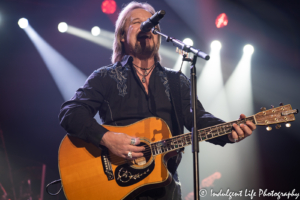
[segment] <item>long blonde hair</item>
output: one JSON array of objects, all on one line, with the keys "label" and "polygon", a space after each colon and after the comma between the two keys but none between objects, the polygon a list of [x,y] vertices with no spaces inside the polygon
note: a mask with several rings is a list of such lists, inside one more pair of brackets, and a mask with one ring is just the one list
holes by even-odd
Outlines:
[{"label": "long blonde hair", "polygon": [[[122,60],[122,59],[125,54],[125,50],[122,43],[121,42],[121,37],[124,33],[124,29],[125,23],[129,13],[133,10],[136,9],[143,9],[149,12],[153,15],[155,12],[154,8],[149,4],[147,3],[141,3],[133,1],[124,7],[120,13],[116,22],[115,29],[115,35],[113,45],[113,52],[111,60],[113,64],[114,63],[115,63]],[[155,62],[160,61],[161,59],[160,54],[159,56],[158,50],[160,46],[161,41],[161,37],[159,35],[159,41],[157,47],[157,51],[154,56]],[[158,24],[158,29],[160,32],[160,27]]]}]

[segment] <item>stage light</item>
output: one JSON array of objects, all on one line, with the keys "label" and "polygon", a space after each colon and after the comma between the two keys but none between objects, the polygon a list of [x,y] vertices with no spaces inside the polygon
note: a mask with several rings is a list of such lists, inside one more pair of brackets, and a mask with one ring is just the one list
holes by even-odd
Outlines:
[{"label": "stage light", "polygon": [[94,26],[91,30],[92,35],[94,36],[98,36],[99,35],[101,31],[99,27],[98,26]]},{"label": "stage light", "polygon": [[68,26],[67,23],[63,22],[61,22],[60,24],[59,22],[58,29],[59,31],[63,33],[67,31],[68,30]]},{"label": "stage light", "polygon": [[[83,73],[75,66],[69,61],[65,58],[49,44],[29,25],[24,30],[31,40],[39,53],[50,73],[62,96],[65,100],[69,100],[73,96],[75,91],[87,80],[87,76]],[[99,115],[95,115],[95,119],[100,123],[102,123],[101,119],[100,119]]]},{"label": "stage light", "polygon": [[243,54],[240,60],[235,69],[227,81],[226,85],[227,97],[230,104],[230,108],[232,116],[232,118],[238,116],[241,112],[248,116],[252,115],[254,111],[253,106],[253,99],[251,71],[251,60],[254,49],[251,45],[245,45]]},{"label": "stage light", "polygon": [[25,18],[21,18],[20,20],[19,18],[18,25],[21,26],[19,27],[23,29],[27,27],[28,25],[28,20]]},{"label": "stage light", "polygon": [[209,54],[211,58],[209,61],[207,61],[201,72],[200,76],[197,82],[197,86],[198,96],[202,96],[200,100],[207,110],[213,114],[217,116],[226,121],[232,120],[230,118],[227,102],[226,94],[224,90],[224,84],[222,72],[220,51],[221,49],[221,43],[215,39],[211,44],[211,50]]},{"label": "stage light", "polygon": [[192,40],[189,38],[185,38],[183,41],[183,43],[187,44],[185,45],[193,46],[193,40]]},{"label": "stage light", "polygon": [[[236,119],[242,113],[247,116],[251,116],[254,112],[253,105],[254,105],[253,96],[251,70],[251,61],[253,49],[253,47],[245,46],[243,55],[231,75],[227,80],[225,87],[228,103],[228,107],[230,111],[231,120]],[[258,174],[260,174],[259,168],[258,166],[260,165],[259,158],[257,137],[255,133],[253,136],[249,137],[246,142],[242,144],[242,151],[239,151],[240,147],[234,147],[234,152],[238,152],[238,156],[237,154],[236,159],[241,161],[236,165],[238,169],[235,169],[235,176],[240,178],[234,181],[239,183],[239,185],[244,185],[248,184],[255,185],[260,181],[260,177]],[[253,177],[247,175],[240,169],[246,169],[252,173],[250,174],[257,174],[257,176]],[[232,155],[229,151],[227,155]],[[248,162],[250,157],[252,162]]]},{"label": "stage light", "polygon": [[244,46],[243,51],[245,54],[253,54],[254,50],[254,47],[251,45],[248,44]]},{"label": "stage light", "polygon": [[214,40],[211,44],[211,48],[213,49],[220,50],[222,46],[220,42],[218,40]]},{"label": "stage light", "polygon": [[103,12],[103,13],[108,14],[113,14],[116,10],[116,6],[117,8],[116,2],[113,0],[104,0],[102,3],[101,8]]},{"label": "stage light", "polygon": [[226,14],[224,13],[221,14],[216,18],[215,23],[217,28],[221,28],[225,26],[227,26],[228,22],[228,19]]}]

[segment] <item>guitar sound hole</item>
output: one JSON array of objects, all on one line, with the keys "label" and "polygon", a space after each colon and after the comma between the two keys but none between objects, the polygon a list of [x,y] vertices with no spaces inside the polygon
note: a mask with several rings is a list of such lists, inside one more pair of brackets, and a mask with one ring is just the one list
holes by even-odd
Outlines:
[{"label": "guitar sound hole", "polygon": [[148,144],[147,144],[143,142],[142,142],[138,145],[136,146],[144,146],[145,148],[145,150],[141,152],[145,155],[143,157],[135,159],[135,164],[140,165],[145,165],[150,160],[152,155],[151,150]]}]

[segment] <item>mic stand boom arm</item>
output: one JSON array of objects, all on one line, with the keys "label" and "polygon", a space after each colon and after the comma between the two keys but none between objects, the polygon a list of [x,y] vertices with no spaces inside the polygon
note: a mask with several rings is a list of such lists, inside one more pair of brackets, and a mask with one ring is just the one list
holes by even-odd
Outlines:
[{"label": "mic stand boom arm", "polygon": [[191,67],[191,93],[190,91],[191,97],[191,108],[193,115],[192,141],[193,164],[194,184],[194,198],[195,200],[199,200],[200,199],[199,192],[199,160],[198,162],[199,147],[197,123],[196,112],[197,104],[196,73],[196,65],[197,57],[200,57],[206,60],[210,60],[210,56],[207,54],[198,49],[196,49],[191,46],[187,45],[181,41],[174,38],[168,36],[158,31],[157,29],[153,28],[152,31],[153,34],[158,34],[165,38],[166,38],[167,43],[168,42],[172,41],[173,45],[186,52],[192,52],[194,55],[192,60],[190,59],[184,59],[184,60],[192,62]]},{"label": "mic stand boom arm", "polygon": [[197,56],[198,57],[202,58],[206,60],[209,60],[210,58],[210,56],[204,52],[199,49],[196,49],[191,46],[187,45],[181,41],[172,37],[166,35],[160,32],[155,28],[153,28],[152,31],[153,34],[158,34],[166,39],[167,42],[171,42],[170,41],[174,44],[172,45],[175,46],[182,50],[186,52],[190,52]]}]

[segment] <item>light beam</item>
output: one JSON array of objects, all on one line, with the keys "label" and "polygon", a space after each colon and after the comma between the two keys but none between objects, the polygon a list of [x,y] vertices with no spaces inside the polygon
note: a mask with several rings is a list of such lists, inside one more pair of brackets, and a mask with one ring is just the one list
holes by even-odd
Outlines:
[{"label": "light beam", "polygon": [[[41,37],[30,25],[25,29],[24,29],[38,51],[47,67],[65,101],[69,100],[74,94],[77,89],[85,83],[87,76],[85,75],[79,70],[70,62],[66,59],[60,54]],[[98,114],[95,117],[99,124],[101,121]]]}]

